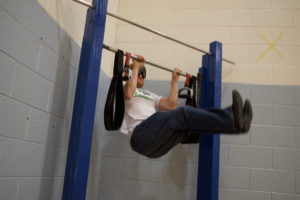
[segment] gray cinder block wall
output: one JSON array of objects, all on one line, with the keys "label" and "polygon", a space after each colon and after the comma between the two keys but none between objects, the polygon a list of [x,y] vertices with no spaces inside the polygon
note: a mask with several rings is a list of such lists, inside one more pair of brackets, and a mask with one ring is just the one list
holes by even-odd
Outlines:
[{"label": "gray cinder block wall", "polygon": [[[235,135],[221,135],[220,163],[219,194],[219,200],[238,200],[242,199],[261,200],[284,200],[289,199],[296,200],[300,199],[300,98],[300,86],[272,86],[223,83],[222,94],[222,107],[230,105],[232,100],[231,91],[235,88],[239,90],[244,98],[250,99],[253,105],[254,113],[253,125],[249,134]],[[179,145],[165,156],[158,159],[149,159],[132,152],[126,139],[118,132],[108,132],[103,129],[103,108],[110,80],[103,72],[101,80],[101,85],[99,100],[103,107],[99,106],[96,117],[97,137],[101,142],[97,148],[97,171],[94,175],[99,178],[97,184],[93,185],[94,199],[133,199],[137,200],[152,199],[166,199],[185,200],[196,199],[196,192],[198,145]],[[145,88],[156,92],[161,95],[168,95],[169,81],[146,81]]]},{"label": "gray cinder block wall", "polygon": [[80,47],[59,27],[35,0],[18,1],[0,0],[0,108],[0,199],[7,200],[61,199],[63,181],[66,159],[69,132],[72,113],[80,51]]}]

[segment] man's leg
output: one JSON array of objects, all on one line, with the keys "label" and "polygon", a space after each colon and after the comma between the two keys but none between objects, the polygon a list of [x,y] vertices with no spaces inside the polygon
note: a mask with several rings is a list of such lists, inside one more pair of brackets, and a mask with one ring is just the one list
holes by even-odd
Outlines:
[{"label": "man's leg", "polygon": [[157,112],[142,122],[135,128],[131,138],[131,145],[135,151],[149,157],[158,157],[166,153],[177,144],[184,140],[189,131],[193,130],[201,133],[218,133],[222,132],[231,133],[236,133],[232,110],[231,108],[221,109],[199,109],[188,106],[184,106],[168,112]]},{"label": "man's leg", "polygon": [[244,111],[242,107],[241,98],[236,98],[233,92],[233,99],[234,97],[233,105],[224,109],[200,109],[188,106],[184,106],[168,112],[157,112],[144,121],[135,128],[131,140],[131,144],[134,150],[149,157],[158,157],[166,153],[177,144],[184,140],[184,139],[190,131],[196,131],[200,133],[229,133],[248,132],[252,118],[252,111],[250,102],[246,100]]}]

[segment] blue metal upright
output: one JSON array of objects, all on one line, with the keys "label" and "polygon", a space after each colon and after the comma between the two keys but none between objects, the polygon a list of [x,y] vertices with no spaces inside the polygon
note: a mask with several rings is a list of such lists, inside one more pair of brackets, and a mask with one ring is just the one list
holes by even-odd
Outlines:
[{"label": "blue metal upright", "polygon": [[96,8],[88,8],[85,29],[81,52],[76,89],[71,128],[68,150],[67,161],[64,181],[63,194],[63,200],[81,200],[85,199],[86,193],[88,175],[90,156],[95,111],[100,71],[100,66],[103,40],[104,36],[105,25],[107,6],[107,0],[93,0],[93,4]]},{"label": "blue metal upright", "polygon": [[[214,135],[204,134],[201,138],[199,147],[198,168],[197,200],[218,200],[219,162],[220,140],[220,135]],[[203,72],[202,73],[201,107],[204,108],[213,108],[211,107],[220,108],[221,106],[221,95],[222,53],[222,44],[218,42],[214,42],[210,44],[210,49],[211,55],[204,55],[202,62],[202,68],[198,69]]]}]

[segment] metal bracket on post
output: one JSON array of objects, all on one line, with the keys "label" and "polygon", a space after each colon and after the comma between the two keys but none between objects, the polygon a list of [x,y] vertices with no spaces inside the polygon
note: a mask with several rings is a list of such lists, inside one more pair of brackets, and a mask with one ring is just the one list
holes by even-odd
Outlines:
[{"label": "metal bracket on post", "polygon": [[107,0],[93,0],[93,4],[96,7],[88,9],[87,14],[84,36],[82,44],[80,60],[73,111],[71,129],[69,142],[67,159],[62,199],[65,200],[85,199],[86,194],[90,157],[91,147],[95,113],[100,69],[101,57],[106,17],[107,4]]},{"label": "metal bracket on post", "polygon": [[[219,162],[220,140],[220,135],[203,134],[200,141],[199,150],[198,169],[197,200],[218,200],[219,174]],[[217,108],[221,108],[221,96],[222,62],[222,44],[218,42],[214,42],[210,44],[210,51],[212,55],[204,55],[202,61],[202,66],[199,70],[202,74],[202,83],[201,108],[213,107]]]}]

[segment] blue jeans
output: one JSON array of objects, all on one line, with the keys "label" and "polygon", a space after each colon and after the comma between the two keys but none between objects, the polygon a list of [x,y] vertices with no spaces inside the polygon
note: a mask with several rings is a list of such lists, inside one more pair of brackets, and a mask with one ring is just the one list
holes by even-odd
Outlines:
[{"label": "blue jeans", "polygon": [[233,113],[231,107],[223,109],[201,109],[188,106],[183,106],[171,111],[161,112],[157,112],[141,122],[134,130],[130,140],[130,143],[133,150],[145,156],[152,158],[156,158],[165,154],[175,146],[189,136],[190,131],[200,133],[236,133],[234,122]]}]

